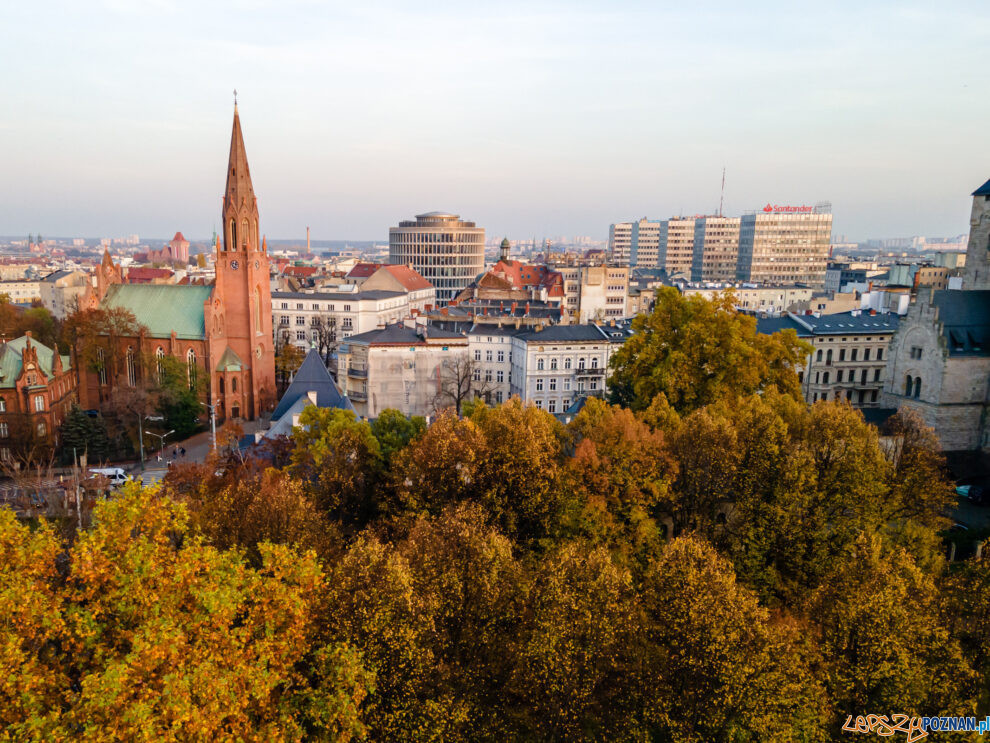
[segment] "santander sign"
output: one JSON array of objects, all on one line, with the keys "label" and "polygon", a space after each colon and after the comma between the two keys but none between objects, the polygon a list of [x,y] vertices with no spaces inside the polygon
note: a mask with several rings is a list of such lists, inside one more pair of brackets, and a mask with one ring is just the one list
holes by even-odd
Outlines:
[{"label": "santander sign", "polygon": [[790,206],[774,205],[769,203],[763,208],[763,212],[768,213],[813,213],[813,206]]}]

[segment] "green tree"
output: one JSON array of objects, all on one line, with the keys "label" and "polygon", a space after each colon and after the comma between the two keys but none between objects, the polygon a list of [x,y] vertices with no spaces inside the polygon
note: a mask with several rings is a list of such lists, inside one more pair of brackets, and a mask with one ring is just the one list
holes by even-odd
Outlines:
[{"label": "green tree", "polygon": [[382,411],[379,415],[371,424],[372,433],[378,441],[384,463],[386,467],[390,466],[394,455],[426,430],[426,422],[423,416],[414,416],[408,417],[396,409],[389,408]]},{"label": "green tree", "polygon": [[85,453],[90,464],[104,461],[110,456],[111,448],[105,424],[102,418],[92,418],[74,404],[61,425],[59,440],[59,457],[63,464],[72,464],[74,455],[79,458]]},{"label": "green tree", "polygon": [[677,412],[689,411],[721,399],[773,389],[801,398],[796,371],[811,348],[789,330],[767,336],[756,331],[756,319],[736,312],[732,293],[724,293],[710,300],[697,296],[685,298],[674,288],[664,287],[657,290],[656,303],[651,314],[637,316],[632,323],[635,332],[612,358],[609,385],[613,401],[636,411],[645,410],[659,393],[663,393]]},{"label": "green tree", "polygon": [[368,422],[358,421],[352,411],[308,406],[300,415],[299,425],[294,432],[295,447],[292,457],[292,470],[305,484],[318,506],[347,530],[359,530],[376,516],[381,498],[378,487],[381,481],[382,454]]},{"label": "green tree", "polygon": [[163,417],[166,430],[174,430],[177,438],[185,438],[196,432],[200,426],[200,418],[205,410],[200,402],[206,382],[204,375],[193,372],[180,360],[167,355],[163,359],[157,360],[158,389],[156,402],[158,411]]}]

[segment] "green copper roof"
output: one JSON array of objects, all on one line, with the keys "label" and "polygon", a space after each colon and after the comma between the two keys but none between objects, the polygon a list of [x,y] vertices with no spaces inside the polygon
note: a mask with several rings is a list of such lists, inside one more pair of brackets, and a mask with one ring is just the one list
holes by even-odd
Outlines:
[{"label": "green copper roof", "polygon": [[217,371],[241,371],[246,368],[239,356],[229,345],[225,350],[216,368]]},{"label": "green copper roof", "polygon": [[[22,336],[0,346],[0,388],[12,388],[22,369],[23,364],[22,355],[28,337]],[[54,351],[50,348],[31,338],[31,346],[36,349],[40,370],[50,378],[54,375]],[[63,369],[70,369],[69,357],[61,355]]]},{"label": "green copper roof", "polygon": [[110,287],[102,303],[105,308],[124,308],[133,313],[138,323],[147,327],[150,337],[169,338],[173,330],[180,339],[202,339],[205,335],[204,304],[212,294],[213,286],[186,285],[116,284]]}]

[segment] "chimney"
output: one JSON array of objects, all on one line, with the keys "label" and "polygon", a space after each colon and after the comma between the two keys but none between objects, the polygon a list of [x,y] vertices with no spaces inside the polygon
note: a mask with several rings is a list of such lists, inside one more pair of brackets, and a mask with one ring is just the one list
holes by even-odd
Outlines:
[{"label": "chimney", "polygon": [[518,307],[518,303],[514,300],[511,304],[511,312],[514,314]]},{"label": "chimney", "polygon": [[528,316],[530,312],[530,304],[527,300],[527,302],[525,306],[525,315]]},{"label": "chimney", "polygon": [[876,316],[877,313],[875,309],[871,309],[870,312],[870,316]]},{"label": "chimney", "polygon": [[30,330],[26,330],[25,333],[24,333],[27,338],[32,338],[32,331]]}]

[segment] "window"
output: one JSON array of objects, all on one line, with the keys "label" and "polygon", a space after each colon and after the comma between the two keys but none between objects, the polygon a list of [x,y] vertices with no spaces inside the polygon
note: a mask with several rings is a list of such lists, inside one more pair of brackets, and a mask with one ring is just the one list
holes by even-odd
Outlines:
[{"label": "window", "polygon": [[39,412],[44,411],[44,398],[41,394],[34,397],[34,411]]},{"label": "window", "polygon": [[915,379],[914,392],[913,397],[917,399],[920,397],[921,387],[921,381],[920,377]]},{"label": "window", "polygon": [[837,373],[836,378],[836,382],[840,384],[843,380],[843,370],[838,370]]},{"label": "window", "polygon": [[839,361],[844,361],[845,359],[846,353],[844,348],[840,349],[839,356]]},{"label": "window", "polygon": [[279,319],[279,325],[285,326],[289,325],[289,316],[285,315],[281,315]]},{"label": "window", "polygon": [[231,381],[232,392],[237,392],[237,379],[233,378]]},{"label": "window", "polygon": [[193,349],[189,348],[186,356],[187,366],[187,381],[191,389],[194,385],[196,380],[196,355]]},{"label": "window", "polygon": [[549,390],[552,391],[556,391],[557,387],[557,379],[555,378],[550,378],[549,381]]},{"label": "window", "polygon": [[544,380],[541,378],[537,378],[535,383],[535,387],[536,391],[543,391],[544,387]]},{"label": "window", "polygon": [[828,372],[824,372],[822,382],[823,384],[827,384],[829,383],[829,379],[830,373]]},{"label": "window", "polygon": [[0,438],[7,438],[9,434],[8,424],[5,420],[0,423]]},{"label": "window", "polygon": [[158,347],[156,350],[156,362],[157,378],[160,385],[163,380],[165,372],[164,365],[164,361],[165,353],[163,347]]},{"label": "window", "polygon": [[589,384],[589,388],[594,391],[598,389],[598,384],[597,380],[591,380]]},{"label": "window", "polygon": [[556,411],[556,400],[552,399],[551,398],[548,402],[548,412],[553,413],[557,412]]},{"label": "window", "polygon": [[346,304],[344,305],[343,306],[343,311],[347,312],[351,311],[351,306],[350,304]]},{"label": "window", "polygon": [[585,368],[585,360],[582,356],[578,361],[578,370],[584,370]]},{"label": "window", "polygon": [[863,369],[861,375],[861,384],[867,382],[867,377],[868,371],[867,369]]},{"label": "window", "polygon": [[538,409],[542,409],[543,405],[542,401],[541,399],[537,399],[534,401],[535,405]]},{"label": "window", "polygon": [[45,437],[47,433],[47,429],[45,421],[40,421],[37,425],[37,435],[40,437]]},{"label": "window", "polygon": [[296,333],[296,339],[300,341],[305,341],[307,337],[306,335],[306,331],[304,330],[297,330]]},{"label": "window", "polygon": [[871,393],[871,402],[875,402],[877,401],[878,391],[874,389]]},{"label": "window", "polygon": [[871,350],[870,348],[866,348],[864,349],[863,360],[865,361],[869,361],[870,359]]},{"label": "window", "polygon": [[800,370],[797,372],[798,376],[799,383],[803,383],[803,374],[804,374],[803,370]]},{"label": "window", "polygon": [[474,368],[472,374],[472,379],[476,382],[480,382],[481,378],[481,368]]},{"label": "window", "polygon": [[493,378],[493,373],[491,369],[487,369],[485,372],[485,381],[488,382],[492,382]]},{"label": "window", "polygon": [[353,330],[353,323],[352,318],[348,317],[343,319],[342,324],[342,330]]},{"label": "window", "polygon": [[128,385],[132,387],[136,386],[136,369],[133,348],[129,347],[127,350],[125,359],[126,363],[126,369]]},{"label": "window", "polygon": [[874,374],[874,382],[880,381],[881,368],[876,368]]},{"label": "window", "polygon": [[827,366],[832,364],[833,354],[833,349],[828,349],[827,351],[826,358],[826,362]]},{"label": "window", "polygon": [[0,398],[0,412],[5,412],[6,410],[6,402],[4,398]]},{"label": "window", "polygon": [[302,302],[300,302],[296,304],[296,309],[299,310],[303,310],[304,308],[304,306]]},{"label": "window", "polygon": [[288,309],[288,302],[281,302],[281,309]]},{"label": "window", "polygon": [[852,362],[857,360],[857,355],[858,349],[854,348],[853,348],[851,352],[851,358]]},{"label": "window", "polygon": [[913,387],[913,377],[909,374],[906,376],[904,390],[904,395],[909,397],[912,393]]},{"label": "window", "polygon": [[876,358],[878,361],[883,360],[883,350],[882,348],[878,348]]},{"label": "window", "polygon": [[488,362],[492,362],[493,360],[493,351],[491,350],[486,350],[485,356],[485,360]]},{"label": "window", "polygon": [[921,347],[912,347],[910,351],[910,357],[913,359],[921,359],[923,351]]},{"label": "window", "polygon": [[504,381],[504,371],[500,370],[496,372],[496,382],[499,383],[503,383]]},{"label": "window", "polygon": [[295,324],[298,326],[304,326],[305,324],[305,317],[303,316],[296,316],[295,320]]},{"label": "window", "polygon": [[564,359],[564,369],[569,371],[572,367],[572,361],[570,357]]},{"label": "window", "polygon": [[552,370],[556,371],[558,368],[558,361],[555,357],[550,360],[550,370]]},{"label": "window", "polygon": [[104,352],[102,348],[98,348],[97,351],[97,360],[99,384],[104,387],[107,383],[106,369]]},{"label": "window", "polygon": [[481,361],[481,350],[477,348],[474,352],[474,359],[477,363]]},{"label": "window", "polygon": [[500,349],[497,353],[497,360],[499,363],[503,363],[505,359],[505,352],[501,350]]},{"label": "window", "polygon": [[562,401],[562,410],[567,410],[570,406],[570,399],[565,397]]},{"label": "window", "polygon": [[537,360],[537,370],[543,371],[545,367],[545,363],[543,358],[541,358]]},{"label": "window", "polygon": [[495,398],[497,403],[502,403],[503,401],[503,392],[500,390],[495,393]]},{"label": "window", "polygon": [[571,387],[571,379],[568,377],[563,380],[563,389],[566,391],[570,391]]},{"label": "window", "polygon": [[598,357],[593,357],[591,360],[591,368],[593,369],[597,369],[598,367],[598,361],[599,361]]},{"label": "window", "polygon": [[823,357],[823,350],[819,349],[816,356],[816,361],[821,362]]}]

